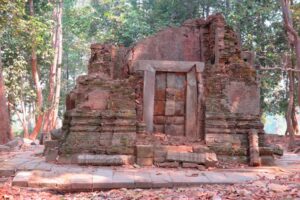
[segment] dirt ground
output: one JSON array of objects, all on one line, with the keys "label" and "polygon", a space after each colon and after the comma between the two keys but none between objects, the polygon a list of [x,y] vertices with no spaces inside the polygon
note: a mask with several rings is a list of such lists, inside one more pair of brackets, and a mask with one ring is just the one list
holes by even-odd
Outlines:
[{"label": "dirt ground", "polygon": [[44,189],[11,187],[11,180],[7,181],[0,189],[0,199],[7,200],[30,199],[34,200],[43,199],[47,200],[50,199],[60,200],[65,199],[92,199],[96,200],[105,199],[127,200],[136,199],[155,199],[172,200],[207,199],[215,200],[230,199],[241,199],[258,200],[268,199],[272,200],[283,199],[296,199],[300,200],[300,171],[299,173],[295,173],[276,176],[276,174],[272,177],[261,177],[259,181],[249,182],[245,184],[225,185],[203,185],[199,187],[174,188],[168,189],[152,189],[148,190],[138,189],[124,189],[104,191],[85,192],[77,193],[61,193]]},{"label": "dirt ground", "polygon": [[[143,199],[182,200],[204,199],[219,200],[231,199],[238,200],[242,199],[253,200],[262,200],[266,199],[275,200],[286,200],[290,199],[300,200],[300,169],[295,171],[284,173],[281,171],[275,172],[267,176],[261,176],[259,180],[248,182],[244,184],[224,185],[210,185],[206,184],[201,186],[180,188],[145,189],[123,189],[103,191],[86,192],[76,193],[64,193],[37,188],[29,188],[11,187],[12,178],[1,184],[0,185],[0,200],[25,200],[30,199],[34,200],[45,199],[45,200],[56,199],[62,200],[63,199],[72,199],[77,200],[92,199],[96,200],[101,199],[115,199],[119,200]],[[285,146],[286,142],[284,138],[279,136],[273,137],[271,135],[268,142]]]}]

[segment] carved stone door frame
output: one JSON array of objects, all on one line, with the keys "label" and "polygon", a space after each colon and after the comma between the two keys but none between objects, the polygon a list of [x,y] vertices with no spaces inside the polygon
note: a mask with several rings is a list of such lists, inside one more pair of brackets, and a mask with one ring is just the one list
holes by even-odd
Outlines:
[{"label": "carved stone door frame", "polygon": [[187,73],[187,90],[186,99],[185,122],[185,136],[192,138],[197,138],[201,137],[201,131],[200,124],[202,120],[201,111],[202,107],[203,89],[203,82],[202,73],[204,69],[204,62],[170,61],[146,60],[136,60],[133,65],[133,71],[144,71],[143,106],[143,114],[147,132],[153,132],[154,103],[155,91],[155,76],[157,71],[164,72],[180,72]]}]

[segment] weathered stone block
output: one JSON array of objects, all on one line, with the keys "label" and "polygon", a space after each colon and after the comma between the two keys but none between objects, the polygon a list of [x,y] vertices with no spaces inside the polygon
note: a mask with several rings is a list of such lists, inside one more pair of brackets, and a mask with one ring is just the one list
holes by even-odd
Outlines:
[{"label": "weathered stone block", "polygon": [[141,166],[152,166],[153,164],[153,158],[139,158],[138,156],[137,160],[137,164]]},{"label": "weathered stone block", "polygon": [[136,133],[134,132],[129,132],[127,133],[114,133],[112,139],[112,146],[133,146],[135,144],[136,138]]},{"label": "weathered stone block", "polygon": [[100,117],[98,118],[93,118],[77,117],[73,117],[70,124],[73,125],[97,125],[101,123],[101,121]]},{"label": "weathered stone block", "polygon": [[260,97],[259,99],[260,93],[259,88],[255,85],[250,86],[245,84],[245,82],[232,81],[229,85],[227,85],[225,90],[224,91],[225,95],[227,96],[228,102],[229,103],[224,103],[224,107],[225,106],[231,111],[229,112],[235,113],[246,114],[259,115],[260,111]]},{"label": "weathered stone block", "polygon": [[10,147],[4,145],[0,145],[0,152],[9,152],[10,151]]},{"label": "weathered stone block", "polygon": [[175,152],[193,152],[193,150],[192,146],[188,146],[182,145],[178,146],[162,145],[158,145],[154,146],[154,162],[156,163],[165,162],[166,160],[167,153],[168,151]]},{"label": "weathered stone block", "polygon": [[106,132],[112,132],[116,133],[116,132],[120,133],[129,132],[136,132],[136,125],[134,124],[126,126],[110,125],[112,126],[102,126],[100,129],[101,131]]},{"label": "weathered stone block", "polygon": [[167,88],[166,89],[166,99],[168,100],[183,101],[185,100],[185,90],[183,89]]},{"label": "weathered stone block", "polygon": [[102,89],[97,89],[92,91],[87,94],[88,98],[88,100],[87,101],[82,103],[79,107],[83,109],[94,110],[104,110],[107,106],[107,100],[109,96],[109,91],[101,90]]},{"label": "weathered stone block", "polygon": [[69,176],[68,179],[68,184],[70,185],[70,189],[72,192],[87,191],[91,191],[93,187],[93,176],[89,174],[81,173],[77,173],[79,174],[72,174],[72,176]]},{"label": "weathered stone block", "polygon": [[58,147],[59,141],[57,140],[46,140],[48,141],[44,141],[44,146],[47,148],[51,148]]},{"label": "weathered stone block", "polygon": [[153,158],[153,146],[151,145],[138,145],[136,146],[137,152],[137,158]]},{"label": "weathered stone block", "polygon": [[163,101],[155,101],[154,108],[154,115],[164,115],[165,113],[165,103],[167,102]]},{"label": "weathered stone block", "polygon": [[212,150],[210,150],[207,146],[203,145],[195,145],[191,146],[193,147],[193,152],[196,153],[205,153],[212,152]]},{"label": "weathered stone block", "polygon": [[178,168],[179,167],[179,163],[177,162],[164,162],[162,163],[157,163],[155,164],[159,167],[168,168]]},{"label": "weathered stone block", "polygon": [[155,92],[155,100],[161,101],[165,101],[166,97],[166,93],[165,89],[161,90],[160,89],[156,89]]},{"label": "weathered stone block", "polygon": [[184,129],[184,125],[167,124],[166,124],[165,127],[165,133],[173,136],[184,136],[185,131]]},{"label": "weathered stone block", "polygon": [[177,146],[165,145],[156,145],[154,148],[156,153],[156,151],[162,151],[166,153],[169,151],[176,152],[193,152],[193,150],[192,146],[182,145]]},{"label": "weathered stone block", "polygon": [[70,164],[77,163],[77,155],[59,155],[57,159],[57,162],[61,164]]},{"label": "weathered stone block", "polygon": [[203,164],[207,166],[214,166],[218,161],[215,153],[194,153],[176,152],[168,152],[167,155],[167,160],[171,161],[186,162],[201,164]]},{"label": "weathered stone block", "polygon": [[70,130],[76,132],[95,132],[100,130],[100,127],[99,126],[91,125],[77,125],[75,126],[71,126]]},{"label": "weathered stone block", "polygon": [[284,152],[282,147],[278,145],[274,144],[272,144],[268,146],[272,149],[272,150],[275,155],[282,156]]},{"label": "weathered stone block", "polygon": [[185,105],[184,101],[176,101],[175,108],[175,115],[177,115],[181,116],[185,115]]},{"label": "weathered stone block", "polygon": [[208,146],[221,145],[225,144],[223,143],[227,143],[231,144],[236,147],[241,146],[242,140],[247,138],[248,137],[244,135],[230,134],[206,134],[205,137],[205,141]]},{"label": "weathered stone block", "polygon": [[266,166],[275,166],[275,161],[273,156],[261,156],[260,159],[261,165]]},{"label": "weathered stone block", "polygon": [[57,160],[58,154],[58,149],[49,149],[46,155],[45,154],[45,158],[46,162],[55,162]]},{"label": "weathered stone block", "polygon": [[259,152],[260,156],[272,156],[273,155],[273,151],[272,148],[268,147],[259,147]]},{"label": "weathered stone block", "polygon": [[173,124],[177,125],[180,124],[178,125],[183,124],[186,122],[184,120],[186,119],[182,116],[183,117],[179,116],[172,117],[169,116],[165,118],[167,119],[165,120],[167,124]]},{"label": "weathered stone block", "polygon": [[166,162],[166,156],[162,157],[154,156],[154,163],[159,163]]},{"label": "weathered stone block", "polygon": [[226,155],[217,155],[218,160],[221,162],[225,162],[238,163],[247,164],[249,163],[248,158],[248,156],[242,156]]},{"label": "weathered stone block", "polygon": [[133,164],[134,162],[134,156],[126,155],[101,155],[83,154],[79,154],[77,157],[78,164],[87,165],[94,165],[113,166],[124,165]]},{"label": "weathered stone block", "polygon": [[112,154],[118,154],[133,155],[134,153],[134,148],[133,146],[129,147],[123,146],[109,146],[111,147],[106,147],[106,153],[111,155]]},{"label": "weathered stone block", "polygon": [[154,116],[154,123],[157,124],[165,124],[166,122],[166,117],[164,116]]},{"label": "weathered stone block", "polygon": [[99,133],[100,136],[100,140],[112,140],[113,136],[113,132],[103,132]]},{"label": "weathered stone block", "polygon": [[102,125],[100,126],[135,126],[136,122],[136,120],[132,119],[102,119],[100,124]]},{"label": "weathered stone block", "polygon": [[165,126],[163,125],[156,125],[155,123],[154,128],[154,132],[160,133],[164,133],[165,131]]},{"label": "weathered stone block", "polygon": [[175,113],[175,101],[173,100],[168,100],[166,101],[165,110],[165,115],[168,115],[166,116],[170,115],[174,115]]},{"label": "weathered stone block", "polygon": [[159,89],[164,90],[165,92],[166,84],[166,76],[167,74],[163,72],[159,72],[157,73],[155,79],[156,77],[156,83],[155,81],[156,85],[156,88]]},{"label": "weathered stone block", "polygon": [[214,145],[216,146],[211,146],[210,149],[218,155],[223,155],[240,156],[247,156],[248,154],[248,149],[246,148],[234,148],[230,146],[220,146]]},{"label": "weathered stone block", "polygon": [[167,151],[162,151],[164,150],[154,148],[154,160],[155,164],[157,162],[162,162],[166,161],[166,159]]},{"label": "weathered stone block", "polygon": [[251,130],[248,135],[249,139],[249,147],[250,161],[250,165],[253,166],[257,166],[261,165],[261,162],[259,152],[258,136],[257,131],[253,130]]},{"label": "weathered stone block", "polygon": [[182,165],[183,168],[198,168],[198,164],[194,163],[191,163],[183,162]]},{"label": "weathered stone block", "polygon": [[113,132],[101,132],[100,135],[100,140],[112,140],[113,136]]},{"label": "weathered stone block", "polygon": [[28,171],[21,171],[17,173],[15,177],[14,177],[12,182],[12,186],[23,187],[28,187],[28,182],[31,176],[32,176],[32,172]]}]

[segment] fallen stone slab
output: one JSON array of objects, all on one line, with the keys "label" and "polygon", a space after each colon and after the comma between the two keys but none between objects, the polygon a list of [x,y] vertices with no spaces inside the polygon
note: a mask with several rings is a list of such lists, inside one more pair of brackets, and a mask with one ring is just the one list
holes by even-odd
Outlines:
[{"label": "fallen stone slab", "polygon": [[207,166],[215,166],[218,161],[215,153],[198,153],[180,152],[174,152],[168,151],[167,154],[167,160],[172,161],[184,162],[191,163],[203,164]]},{"label": "fallen stone slab", "polygon": [[0,178],[0,187],[4,186],[4,185],[8,180],[8,178]]},{"label": "fallen stone slab", "polygon": [[171,177],[173,186],[180,187],[192,186],[204,184],[210,184],[213,182],[206,177],[206,176],[199,172],[192,171],[190,172],[181,171],[179,172],[169,172],[169,176]]},{"label": "fallen stone slab", "polygon": [[152,188],[169,188],[173,187],[173,183],[171,178],[169,174],[170,173],[165,172],[151,171],[150,174],[151,179],[152,183]]},{"label": "fallen stone slab", "polygon": [[16,137],[16,138],[12,140],[5,144],[5,146],[10,147],[8,148],[13,148],[17,147],[22,146],[24,142],[22,138],[18,137]]},{"label": "fallen stone slab", "polygon": [[93,180],[93,190],[108,189],[112,188],[113,186],[112,182],[113,172],[111,169],[97,169],[97,170],[93,172],[92,176]]},{"label": "fallen stone slab", "polygon": [[117,171],[113,173],[112,182],[112,188],[135,188],[136,186],[134,180],[134,172],[124,171]]},{"label": "fallen stone slab", "polygon": [[183,162],[182,164],[182,168],[192,168],[203,169],[204,171],[205,167],[205,166],[197,164],[198,163],[189,163]]},{"label": "fallen stone slab", "polygon": [[251,181],[257,180],[259,178],[256,173],[251,173],[247,172],[249,173],[232,172],[225,172],[223,173],[227,178],[225,183],[241,183]]},{"label": "fallen stone slab", "polygon": [[265,155],[260,157],[261,161],[261,164],[264,166],[275,166],[275,160],[273,155]]},{"label": "fallen stone slab", "polygon": [[134,174],[134,183],[136,188],[143,188],[147,189],[148,188],[152,188],[153,186],[153,185],[150,173],[149,172],[139,171]]},{"label": "fallen stone slab", "polygon": [[77,160],[78,164],[85,165],[91,165],[110,166],[117,166],[133,164],[134,162],[134,156],[126,155],[99,155],[85,154],[81,154],[77,156]]},{"label": "fallen stone slab", "polygon": [[24,171],[27,171],[36,170],[38,165],[42,163],[40,162],[44,162],[40,159],[36,159],[29,161],[16,166],[17,170],[22,171],[20,170]]},{"label": "fallen stone slab", "polygon": [[23,187],[28,187],[28,183],[31,176],[32,176],[32,172],[30,171],[20,171],[22,172],[18,172],[14,178],[12,182],[13,187],[14,186]]},{"label": "fallen stone slab", "polygon": [[155,164],[159,167],[166,168],[178,168],[179,167],[179,163],[177,162],[164,162],[162,163],[157,163]]},{"label": "fallen stone slab", "polygon": [[289,190],[289,187],[285,185],[281,185],[272,183],[268,185],[269,190],[271,190],[278,193],[281,193],[286,191]]},{"label": "fallen stone slab", "polygon": [[11,150],[10,147],[4,145],[0,145],[0,152],[9,152]]},{"label": "fallen stone slab", "polygon": [[[36,171],[32,171],[32,173],[28,181],[28,187],[37,188],[59,189],[66,189],[66,187],[59,187],[59,186],[64,184],[66,180],[65,177],[67,174],[63,176],[54,172]],[[68,185],[69,187],[71,186],[69,185]]]},{"label": "fallen stone slab", "polygon": [[230,181],[229,182],[227,176],[225,176],[225,174],[221,172],[222,173],[218,172],[206,172],[204,173],[203,171],[203,175],[207,177],[207,179],[211,182],[209,183],[220,184],[226,184],[231,183],[229,184],[233,183]]},{"label": "fallen stone slab", "polygon": [[15,175],[16,169],[14,166],[1,166],[0,171],[0,177],[10,177],[14,175]]},{"label": "fallen stone slab", "polygon": [[80,191],[91,191],[93,188],[93,177],[91,174],[83,173],[79,173],[75,174],[73,173],[68,175],[65,178],[68,185],[69,183],[69,190],[77,192],[76,191],[82,192]]},{"label": "fallen stone slab", "polygon": [[176,171],[156,170],[148,171],[144,169],[132,170],[119,170],[103,169],[99,169],[74,172],[68,172],[64,170],[59,172],[51,171],[52,172],[38,171],[26,171],[18,172],[12,182],[13,186],[51,189],[59,191],[73,191],[77,192],[86,191],[105,190],[103,189],[138,188],[146,189],[157,188],[165,188],[178,187],[195,186],[205,184],[230,184],[241,183],[249,181],[254,181],[258,179],[258,175],[254,173],[215,172],[201,172],[194,170],[184,170]]}]

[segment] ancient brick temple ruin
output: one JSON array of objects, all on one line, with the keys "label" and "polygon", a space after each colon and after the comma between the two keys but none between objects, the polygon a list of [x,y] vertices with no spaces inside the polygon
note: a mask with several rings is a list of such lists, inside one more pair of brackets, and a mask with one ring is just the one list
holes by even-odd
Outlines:
[{"label": "ancient brick temple ruin", "polygon": [[167,28],[150,37],[146,38],[129,48],[107,44],[91,44],[91,56],[88,68],[88,75],[81,76],[77,79],[76,86],[67,97],[66,108],[63,127],[64,136],[58,140],[46,142],[46,152],[48,160],[56,160],[62,163],[70,163],[101,165],[110,165],[137,164],[143,166],[155,165],[161,167],[188,167],[211,166],[223,161],[234,161],[258,166],[266,155],[272,155],[272,150],[264,147],[263,126],[260,120],[260,90],[256,71],[253,67],[253,57],[249,54],[241,52],[240,44],[236,33],[226,24],[222,15],[216,14],[205,19],[198,19],[188,20],[179,27]]}]

